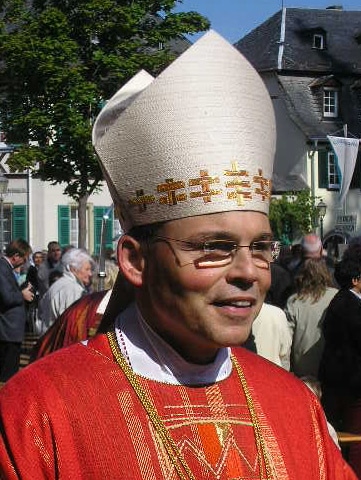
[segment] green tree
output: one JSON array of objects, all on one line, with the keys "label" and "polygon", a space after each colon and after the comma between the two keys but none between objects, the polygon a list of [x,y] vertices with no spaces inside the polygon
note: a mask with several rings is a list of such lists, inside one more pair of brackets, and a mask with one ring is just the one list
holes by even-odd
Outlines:
[{"label": "green tree", "polygon": [[285,244],[291,244],[294,239],[305,234],[313,231],[318,222],[318,211],[316,205],[316,201],[318,197],[312,196],[309,189],[296,192],[286,192],[279,198],[275,197],[271,199],[269,216],[272,230],[276,238],[280,240]]},{"label": "green tree", "polygon": [[47,0],[6,0],[0,3],[3,14],[0,26],[0,108],[2,129],[6,135],[7,142],[19,146],[8,163],[12,171],[33,170],[38,177],[54,184],[66,184],[64,192],[72,197],[79,204],[79,246],[85,246],[86,226],[86,205],[89,195],[101,187],[102,175],[91,144],[91,131],[92,123],[105,100],[142,68],[155,76],[174,59],[174,54],[169,46],[174,39],[209,29],[209,21],[196,12],[182,13],[173,13],[177,0]]}]

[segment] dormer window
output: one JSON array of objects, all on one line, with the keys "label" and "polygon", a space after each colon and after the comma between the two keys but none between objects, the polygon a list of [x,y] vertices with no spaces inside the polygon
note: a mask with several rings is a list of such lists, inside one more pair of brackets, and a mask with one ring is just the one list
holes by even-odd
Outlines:
[{"label": "dormer window", "polygon": [[339,93],[339,89],[332,87],[324,87],[323,92],[323,113],[324,117],[333,118],[338,117]]},{"label": "dormer window", "polygon": [[325,47],[324,35],[319,33],[313,35],[313,48],[323,50]]}]

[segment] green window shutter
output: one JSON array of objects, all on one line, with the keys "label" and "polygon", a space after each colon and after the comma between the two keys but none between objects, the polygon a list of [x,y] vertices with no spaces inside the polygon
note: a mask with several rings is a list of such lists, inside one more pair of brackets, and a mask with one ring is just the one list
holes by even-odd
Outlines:
[{"label": "green window shutter", "polygon": [[12,239],[22,238],[26,240],[28,236],[27,227],[27,205],[14,205],[12,211]]},{"label": "green window shutter", "polygon": [[327,188],[329,187],[328,176],[328,152],[325,150],[321,150],[319,151],[318,152],[318,187],[321,188]]},{"label": "green window shutter", "polygon": [[66,206],[58,205],[58,240],[61,247],[64,247],[70,244],[70,207]]},{"label": "green window shutter", "polygon": [[[99,256],[100,250],[101,233],[103,217],[108,211],[110,207],[95,206],[93,210],[94,214],[94,246],[95,254]],[[106,223],[105,242],[107,248],[112,248],[113,246],[112,237],[113,239],[113,209],[108,214],[109,218]]]}]

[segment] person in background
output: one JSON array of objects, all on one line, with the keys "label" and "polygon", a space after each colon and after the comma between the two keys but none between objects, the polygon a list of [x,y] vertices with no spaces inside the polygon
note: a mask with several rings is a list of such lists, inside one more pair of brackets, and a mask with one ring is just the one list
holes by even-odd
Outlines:
[{"label": "person in background", "polygon": [[39,316],[42,327],[43,334],[64,311],[68,307],[81,297],[87,293],[87,286],[90,285],[93,271],[93,261],[90,255],[85,251],[80,249],[72,248],[65,253],[62,257],[63,274],[55,281],[54,281],[40,301],[39,308]]},{"label": "person in background", "polygon": [[18,266],[13,269],[14,277],[15,275],[16,280],[20,287],[23,285],[26,280],[26,273],[24,270],[23,266]]},{"label": "person in background", "polygon": [[41,264],[43,263],[44,259],[43,253],[41,251],[37,251],[33,253],[32,258],[32,265],[31,263],[27,271],[27,273],[26,280],[31,283],[37,293],[39,290],[38,271],[39,269]]},{"label": "person in background", "polygon": [[283,266],[280,263],[274,262],[271,265],[271,285],[267,293],[266,298],[266,303],[273,305],[282,309],[284,309],[288,298],[293,292],[292,290],[293,286],[292,277],[289,271]]},{"label": "person in background", "polygon": [[321,259],[325,264],[329,270],[333,279],[334,266],[334,262],[332,258],[328,257],[326,253],[323,248],[322,240],[316,233],[311,233],[304,236],[301,241],[302,253],[302,258],[300,263],[294,272],[294,277],[302,266],[305,261],[309,259]]},{"label": "person in background", "polygon": [[[322,401],[327,417],[337,430],[355,433],[361,433],[361,249],[357,247],[351,247],[345,251],[342,259],[335,267],[335,278],[340,287],[339,291],[332,300],[327,310],[323,326],[323,332],[325,340],[325,345],[320,364],[319,373],[323,394]],[[348,458],[359,478],[361,478],[361,444],[355,444],[349,447]]]},{"label": "person in background", "polygon": [[0,382],[5,382],[15,374],[19,370],[20,358],[21,344],[24,338],[26,321],[25,301],[31,302],[34,296],[32,285],[28,284],[25,288],[21,289],[14,275],[14,269],[20,267],[26,263],[31,252],[31,247],[24,239],[15,239],[8,244],[5,250],[5,255],[0,258]]},{"label": "person in background", "polygon": [[32,263],[30,264],[26,274],[26,282],[30,283],[33,287],[34,291],[34,297],[32,302],[26,304],[27,310],[27,320],[28,318],[27,326],[31,332],[36,333],[36,327],[38,319],[38,312],[39,290],[38,270],[44,259],[43,253],[40,251],[35,251],[32,256]]},{"label": "person in background", "polygon": [[263,303],[261,310],[254,321],[252,326],[252,330],[256,346],[256,350],[258,354],[289,371],[290,369],[290,357],[292,341],[292,337],[285,313],[282,309],[276,306],[265,303]]},{"label": "person in background", "polygon": [[111,294],[111,290],[103,290],[87,294],[81,297],[68,307],[64,311],[47,330],[43,333],[34,346],[31,352],[30,359],[30,363],[59,349],[80,341],[84,341],[92,337],[96,334],[101,322]]},{"label": "person in background", "polygon": [[63,267],[61,261],[62,251],[60,246],[57,241],[52,241],[48,243],[48,250],[46,259],[42,262],[38,269],[38,279],[39,295],[41,299],[49,287],[49,276],[50,272],[55,270],[63,272]]},{"label": "person in background", "polygon": [[[141,71],[108,101],[93,126],[93,141],[112,195],[115,209],[125,233],[119,241],[117,255],[120,272],[133,289],[135,300],[108,323],[109,329],[84,343],[72,345],[31,364],[0,390],[0,468],[7,479],[48,480],[64,478],[89,479],[172,479],[227,480],[239,478],[310,480],[356,479],[328,434],[326,420],[317,398],[297,378],[258,355],[237,346],[246,341],[270,284],[270,264],[278,250],[268,219],[272,170],[276,141],[275,120],[271,99],[259,75],[237,50],[212,30],[200,39],[155,78]],[[114,288],[109,303],[120,298],[121,292]]]},{"label": "person in background", "polygon": [[53,271],[49,273],[49,288],[58,280],[63,276],[63,273],[61,271],[57,270],[53,270]]},{"label": "person in background", "polygon": [[304,376],[312,376],[317,378],[320,361],[322,355],[324,343],[322,332],[322,325],[328,305],[338,291],[333,286],[333,280],[329,271],[324,261],[320,258],[308,258],[300,268],[295,278],[295,284],[296,292],[288,299],[286,307],[286,313],[292,333],[291,366],[291,371],[299,377]]}]

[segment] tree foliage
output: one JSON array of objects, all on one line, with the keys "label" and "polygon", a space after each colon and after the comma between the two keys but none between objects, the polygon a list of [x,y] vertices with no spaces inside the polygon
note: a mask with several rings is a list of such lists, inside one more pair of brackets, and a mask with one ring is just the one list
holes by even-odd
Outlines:
[{"label": "tree foliage", "polygon": [[6,0],[1,3],[2,13],[0,25],[0,107],[1,129],[5,132],[7,142],[18,145],[17,151],[8,162],[13,172],[36,168],[39,178],[55,183],[66,183],[64,192],[77,201],[87,196],[97,189],[102,177],[91,143],[91,126],[102,105],[116,90],[142,68],[155,76],[175,58],[170,48],[159,49],[180,35],[191,34],[209,29],[209,21],[197,13],[173,13],[177,0],[49,0]]},{"label": "tree foliage", "polygon": [[312,196],[309,189],[296,192],[286,192],[279,198],[275,197],[271,199],[269,216],[272,230],[276,238],[280,240],[285,244],[291,244],[294,239],[305,234],[313,231],[318,221],[318,212],[316,204],[317,197]]}]

